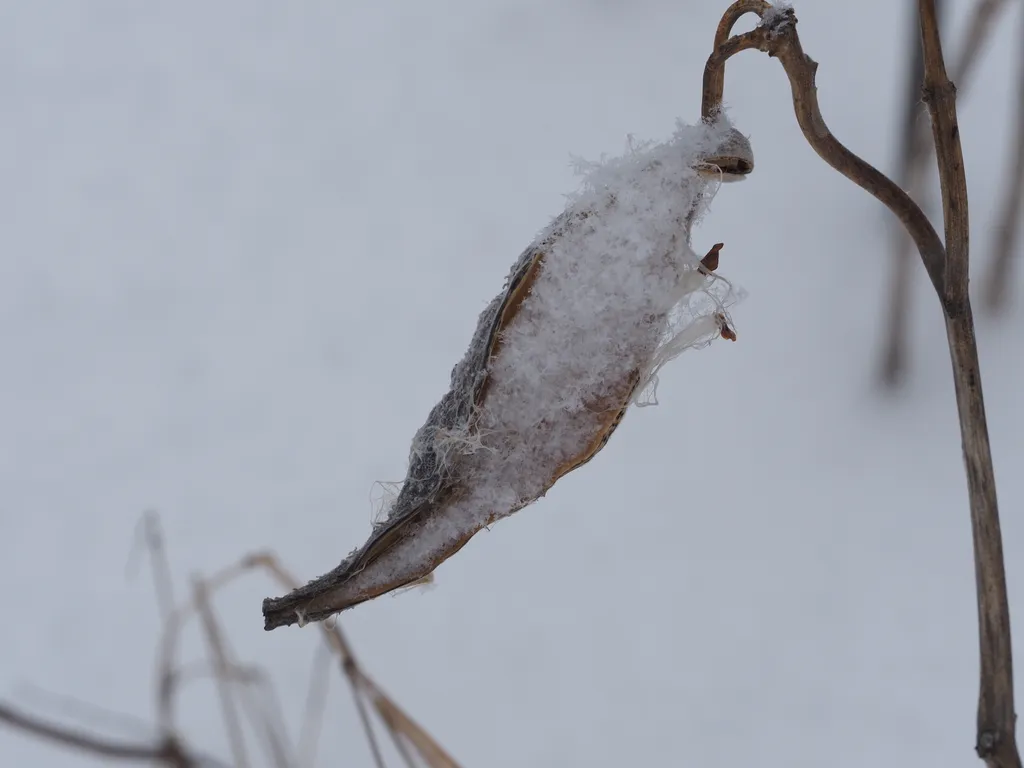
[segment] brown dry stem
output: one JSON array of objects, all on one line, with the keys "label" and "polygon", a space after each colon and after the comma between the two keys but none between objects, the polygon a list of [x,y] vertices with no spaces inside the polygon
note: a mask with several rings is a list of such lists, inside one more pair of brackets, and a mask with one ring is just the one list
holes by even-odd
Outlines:
[{"label": "brown dry stem", "polygon": [[[925,162],[930,155],[931,149],[926,130],[922,126],[923,56],[916,4],[912,3],[907,5],[911,13],[907,30],[909,34],[908,47],[911,52],[911,63],[906,72],[907,78],[902,129],[898,154],[899,162],[894,178],[915,200],[921,209],[929,209],[930,203],[923,180]],[[888,282],[888,314],[883,326],[884,337],[879,374],[881,382],[890,390],[902,383],[909,356],[906,348],[911,304],[910,299],[913,273],[913,245],[904,227],[893,227],[892,263],[890,278]],[[940,12],[946,3],[942,0],[936,7]]]},{"label": "brown dry stem", "polygon": [[249,764],[241,722],[231,688],[231,670],[233,666],[228,660],[220,630],[215,619],[207,587],[201,579],[193,579],[193,599],[213,661],[217,688],[234,764],[238,768],[246,768]]},{"label": "brown dry stem", "polygon": [[[898,186],[835,139],[822,118],[817,100],[815,78],[817,64],[804,53],[797,32],[797,19],[791,10],[775,9],[760,0],[739,0],[726,11],[716,33],[715,48],[705,67],[702,116],[712,120],[722,104],[725,61],[742,50],[757,49],[780,61],[789,79],[798,123],[808,142],[827,163],[882,202],[897,216],[916,244],[943,310],[951,357],[970,504],[976,570],[981,664],[976,750],[991,768],[1021,768],[1016,746],[1009,614],[995,482],[968,286],[969,256],[969,223],[966,181],[956,113],[956,91],[945,70],[934,0],[919,0],[926,102],[931,118],[942,192],[945,237],[943,243],[913,200]],[[757,13],[763,21],[753,32],[728,37],[736,21],[747,12]]]},{"label": "brown dry stem", "polygon": [[[1016,160],[1009,169],[1002,211],[997,225],[993,264],[988,276],[984,298],[988,309],[999,309],[1005,302],[1010,258],[1020,226],[1021,195],[1024,190],[1024,112],[1024,67],[1019,82],[1021,104],[1014,132]],[[904,233],[899,231],[893,245],[892,275],[889,285],[888,316],[882,350],[881,381],[892,388],[901,382],[908,363],[907,338],[910,310],[911,263],[912,253]],[[913,85],[907,99],[899,181],[922,208],[927,204],[925,166],[934,149],[924,122],[920,120],[919,95],[923,65],[919,35],[917,31],[919,15],[915,3],[912,28],[915,39],[909,76]],[[1006,0],[976,0],[958,56],[950,69],[952,81],[957,84],[961,93],[966,90],[980,55],[1000,14],[1007,5]],[[1024,64],[1024,37],[1021,38],[1019,53]],[[944,3],[937,3],[940,11]]]},{"label": "brown dry stem", "polygon": [[0,721],[23,732],[40,738],[46,741],[83,752],[95,757],[115,761],[152,762],[176,768],[199,768],[200,764],[213,765],[217,764],[204,758],[202,761],[187,754],[176,741],[171,740],[155,745],[115,741],[79,731],[71,727],[60,725],[26,714],[15,708],[0,702]]}]

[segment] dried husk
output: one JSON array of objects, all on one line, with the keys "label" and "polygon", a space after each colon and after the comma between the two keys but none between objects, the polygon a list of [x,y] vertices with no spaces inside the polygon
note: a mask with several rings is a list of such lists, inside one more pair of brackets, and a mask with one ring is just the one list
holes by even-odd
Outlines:
[{"label": "dried husk", "polygon": [[[526,407],[544,371],[523,383],[509,384],[517,375],[504,354],[506,343],[539,345],[536,340],[521,341],[523,333],[542,334],[544,318],[519,319],[543,302],[533,291],[544,279],[546,257],[573,248],[597,248],[603,218],[628,215],[628,185],[623,192],[601,192],[573,201],[516,260],[501,292],[483,311],[465,357],[452,371],[450,389],[433,409],[413,440],[407,476],[386,518],[375,526],[368,540],[335,569],[282,597],[264,600],[265,629],[316,621],[427,577],[439,564],[463,547],[475,533],[540,498],[561,477],[586,463],[604,446],[644,383],[650,381],[659,366],[684,348],[720,334],[734,338],[723,311],[713,313],[664,344],[671,320],[667,302],[637,309],[621,326],[630,326],[634,335],[616,339],[616,327],[607,328],[609,349],[593,348],[624,361],[606,368],[612,375],[600,377],[592,392],[573,392],[568,407],[547,410],[534,428],[513,430],[492,412]],[[691,198],[676,202],[674,223],[660,237],[658,250],[636,264],[643,269],[655,264],[680,283],[680,297],[702,289],[717,263],[717,247],[713,252],[715,264],[701,264],[689,249],[690,229],[707,204],[714,181],[741,178],[754,167],[748,140],[719,117],[719,124],[688,128],[702,147],[670,192]],[[529,477],[498,477],[517,467],[529,469]],[[602,333],[587,333],[585,343],[604,345]],[[568,319],[582,325],[586,304]],[[592,254],[574,252],[571,257],[587,265]],[[656,158],[636,173],[655,173]],[[571,436],[565,446],[558,444],[558,429]],[[551,386],[573,388],[573,381],[554,382]],[[513,493],[487,484],[515,486]],[[623,339],[636,343],[620,348]]]}]

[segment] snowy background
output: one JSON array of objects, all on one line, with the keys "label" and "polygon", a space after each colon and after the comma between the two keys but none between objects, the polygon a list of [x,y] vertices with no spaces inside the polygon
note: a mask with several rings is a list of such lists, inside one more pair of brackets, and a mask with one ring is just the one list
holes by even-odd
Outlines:
[{"label": "snowy background", "polygon": [[[272,548],[301,579],[325,572],[369,533],[373,481],[402,479],[411,437],[442,392],[484,305],[499,289],[509,266],[575,186],[569,156],[622,152],[628,134],[659,139],[698,117],[701,70],[724,2],[577,0],[154,3],[37,0],[0,5],[0,570],[7,615],[0,641],[0,696],[63,718],[67,710],[26,691],[56,692],[151,721],[153,661],[160,620],[147,577],[125,575],[142,510],[160,510],[180,587],[254,549]],[[721,272],[750,292],[733,314],[740,340],[685,354],[662,373],[659,407],[632,411],[605,451],[536,504],[480,536],[436,572],[437,588],[380,599],[342,616],[364,665],[461,763],[472,766],[803,765],[972,765],[977,653],[970,533],[948,356],[937,305],[918,266],[911,379],[901,397],[881,398],[873,387],[889,248],[889,215],[868,196],[824,166],[798,133],[782,68],[753,51],[730,62],[726,95],[733,119],[753,140],[758,166],[748,181],[722,189],[693,244],[698,251],[724,240]],[[871,0],[852,12],[808,0],[797,6],[805,48],[818,61],[821,108],[839,138],[874,162],[891,169],[902,88],[905,4]],[[1022,279],[1015,312],[998,324],[980,317],[981,352],[1003,518],[1018,657],[1024,658],[1023,407]],[[960,107],[972,207],[975,277],[984,265],[1002,166],[991,159],[1007,145],[1019,6],[1007,16]],[[235,650],[273,673],[291,725],[298,729],[317,637],[308,630],[262,631],[260,599],[280,590],[256,576],[218,599]],[[370,759],[341,678],[334,673],[321,765],[368,765]],[[183,701],[185,732],[203,749],[228,756],[213,688],[198,686]],[[87,760],[0,729],[0,764],[46,768],[81,765]],[[954,38],[971,3],[954,2]]]}]

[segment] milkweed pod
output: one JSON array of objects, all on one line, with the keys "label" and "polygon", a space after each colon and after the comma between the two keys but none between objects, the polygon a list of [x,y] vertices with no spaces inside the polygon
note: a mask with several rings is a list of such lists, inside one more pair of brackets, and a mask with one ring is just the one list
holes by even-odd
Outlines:
[{"label": "milkweed pod", "polygon": [[679,127],[669,142],[631,147],[625,155],[588,166],[581,190],[570,197],[566,208],[515,261],[503,289],[481,314],[468,350],[451,374],[450,387],[413,439],[406,478],[385,519],[375,525],[367,541],[330,572],[283,597],[264,601],[265,628],[317,620],[423,579],[482,529],[541,498],[559,478],[589,462],[605,445],[629,408],[654,381],[660,367],[686,349],[701,346],[720,336],[735,339],[727,311],[737,295],[717,271],[719,244],[702,259],[690,247],[690,229],[700,218],[723,177],[748,174],[753,165],[749,142],[722,118],[713,123]]}]

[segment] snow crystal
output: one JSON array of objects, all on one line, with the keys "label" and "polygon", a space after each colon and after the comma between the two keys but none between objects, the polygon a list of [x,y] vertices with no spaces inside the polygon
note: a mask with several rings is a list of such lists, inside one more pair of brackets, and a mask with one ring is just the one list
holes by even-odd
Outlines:
[{"label": "snow crystal", "polygon": [[770,36],[775,36],[788,25],[793,21],[793,8],[791,3],[784,0],[778,0],[762,15],[761,19],[760,26],[769,30]]}]

